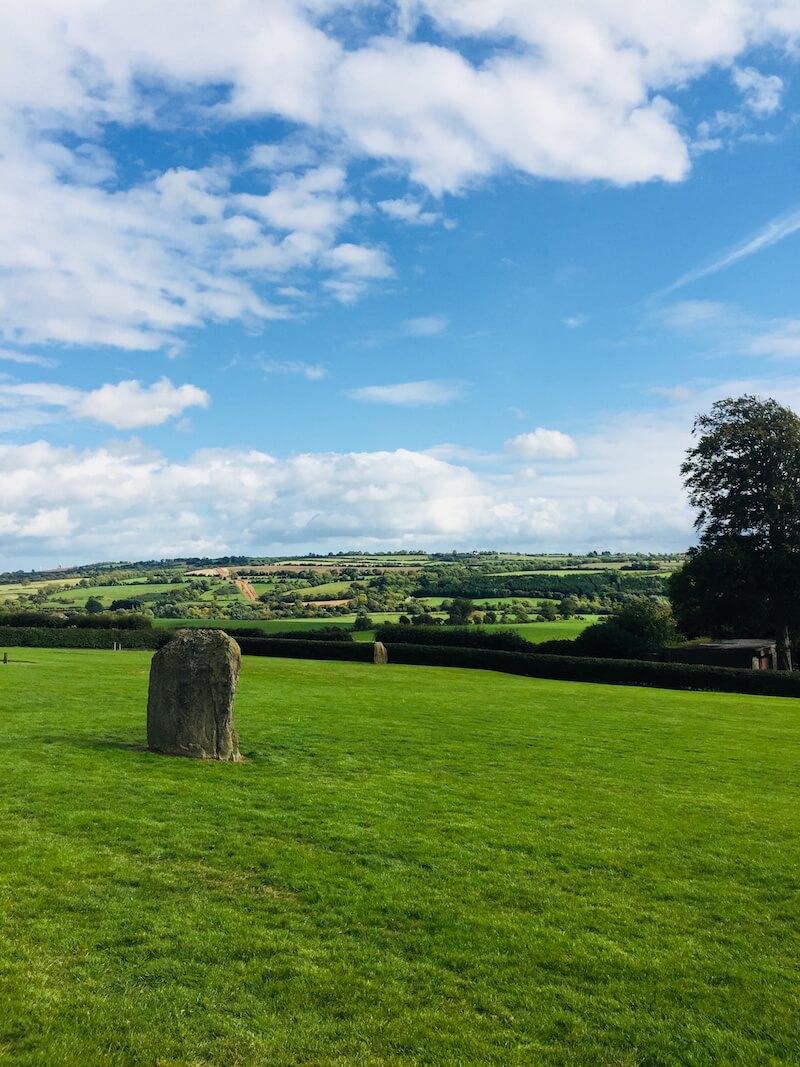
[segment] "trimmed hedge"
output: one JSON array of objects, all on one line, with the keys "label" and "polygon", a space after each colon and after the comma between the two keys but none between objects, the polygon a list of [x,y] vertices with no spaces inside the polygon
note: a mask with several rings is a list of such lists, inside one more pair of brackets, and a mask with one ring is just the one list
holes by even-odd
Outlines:
[{"label": "trimmed hedge", "polygon": [[74,627],[17,627],[1,626],[0,631],[0,647],[44,647],[59,648],[112,649],[115,642],[121,644],[123,649],[156,650],[168,641],[171,635],[168,631],[154,630],[103,629]]},{"label": "trimmed hedge", "polygon": [[488,650],[403,644],[394,644],[388,648],[390,662],[423,665],[485,669],[526,676],[569,681],[591,682],[683,690],[703,690],[769,696],[800,697],[800,673],[754,670],[687,664],[522,653]]},{"label": "trimmed hedge", "polygon": [[[800,697],[800,673],[753,670],[688,664],[522,653],[499,650],[412,644],[398,642],[388,645],[389,663],[491,670],[529,677],[683,690],[703,690],[767,696]],[[50,647],[111,649],[115,640],[129,649],[155,650],[171,639],[170,631],[131,631],[59,628],[18,628],[0,627],[0,647]],[[326,641],[244,637],[237,639],[243,654],[270,657],[373,662],[373,645],[368,642]]]},{"label": "trimmed hedge", "polygon": [[305,640],[297,639],[236,637],[236,639],[244,655],[353,661],[372,662],[373,656],[373,646],[370,642]]},{"label": "trimmed hedge", "polygon": [[124,612],[109,612],[61,614],[38,611],[0,611],[0,629],[8,627],[63,628],[81,627],[94,629],[147,630],[152,628],[152,620],[146,616]]},{"label": "trimmed hedge", "polygon": [[348,642],[352,643],[354,639],[351,631],[343,627],[332,626],[305,630],[293,630],[266,632],[256,627],[244,627],[240,628],[226,627],[218,627],[238,641],[242,638],[276,640],[329,641]]},{"label": "trimmed hedge", "polygon": [[397,643],[418,645],[453,646],[464,648],[492,649],[530,653],[536,648],[535,644],[526,640],[514,631],[487,631],[477,626],[459,627],[425,626],[387,624],[379,627],[376,632],[376,639],[386,644]]},{"label": "trimmed hedge", "polygon": [[[546,655],[495,650],[398,643],[387,645],[390,663],[492,670],[529,677],[682,690],[701,690],[769,696],[800,697],[800,673],[762,671],[688,664]],[[244,655],[372,662],[373,650],[371,643],[310,642],[255,639],[242,639],[239,643]]]}]

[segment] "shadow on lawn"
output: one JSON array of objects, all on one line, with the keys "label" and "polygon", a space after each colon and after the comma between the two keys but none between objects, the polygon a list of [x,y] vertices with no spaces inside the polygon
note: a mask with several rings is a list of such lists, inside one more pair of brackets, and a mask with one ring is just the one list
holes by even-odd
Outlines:
[{"label": "shadow on lawn", "polygon": [[73,747],[86,748],[96,750],[113,749],[145,753],[151,753],[145,743],[128,741],[118,738],[80,737],[73,734],[69,735],[58,735],[41,738],[43,744],[61,744]]}]

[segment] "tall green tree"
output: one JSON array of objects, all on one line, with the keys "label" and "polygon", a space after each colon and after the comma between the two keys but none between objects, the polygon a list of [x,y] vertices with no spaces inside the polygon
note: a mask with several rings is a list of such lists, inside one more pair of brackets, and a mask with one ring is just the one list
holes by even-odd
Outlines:
[{"label": "tall green tree", "polygon": [[[742,558],[742,578],[749,596],[761,598],[776,639],[779,667],[792,670],[790,630],[800,622],[800,417],[773,399],[763,400],[747,395],[716,402],[709,413],[698,417],[693,428],[698,442],[689,450],[681,470],[691,503],[697,510],[696,527],[700,535],[700,549],[721,552],[733,543]],[[709,599],[717,594],[711,585],[705,592]]]}]

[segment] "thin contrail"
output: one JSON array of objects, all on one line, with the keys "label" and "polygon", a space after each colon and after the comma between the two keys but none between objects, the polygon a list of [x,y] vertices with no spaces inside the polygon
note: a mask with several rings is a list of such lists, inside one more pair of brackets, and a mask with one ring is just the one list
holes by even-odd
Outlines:
[{"label": "thin contrail", "polygon": [[796,210],[772,220],[757,233],[745,241],[731,249],[708,265],[691,270],[683,275],[662,292],[666,295],[692,282],[725,269],[739,261],[764,249],[778,242],[800,230],[800,210]]}]

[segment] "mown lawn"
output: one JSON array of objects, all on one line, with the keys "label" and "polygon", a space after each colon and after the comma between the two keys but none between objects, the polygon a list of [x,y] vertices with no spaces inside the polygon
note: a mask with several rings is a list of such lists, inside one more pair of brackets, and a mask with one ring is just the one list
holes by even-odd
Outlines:
[{"label": "mown lawn", "polygon": [[245,765],[209,765],[144,752],[147,654],[21,649],[0,672],[0,1062],[23,1065],[332,1064],[757,1064],[798,1062],[800,965],[800,719],[795,701],[580,685],[443,669],[246,658],[237,709]]}]

